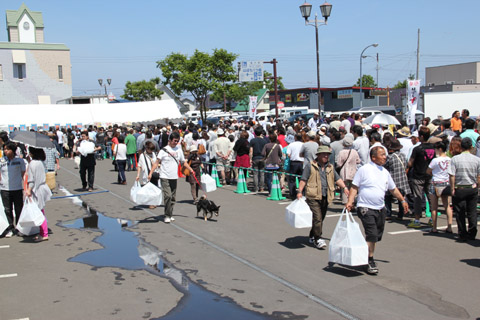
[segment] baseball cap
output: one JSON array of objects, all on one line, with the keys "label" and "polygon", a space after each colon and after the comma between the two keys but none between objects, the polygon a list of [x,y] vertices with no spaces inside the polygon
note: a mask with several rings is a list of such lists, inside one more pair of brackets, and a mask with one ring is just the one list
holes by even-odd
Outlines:
[{"label": "baseball cap", "polygon": [[308,137],[313,138],[315,138],[316,134],[316,132],[312,130],[311,130],[307,133]]}]

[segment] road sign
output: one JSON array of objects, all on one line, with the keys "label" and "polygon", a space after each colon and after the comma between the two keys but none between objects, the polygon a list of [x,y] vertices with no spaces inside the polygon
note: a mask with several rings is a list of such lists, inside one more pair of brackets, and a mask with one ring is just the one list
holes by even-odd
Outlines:
[{"label": "road sign", "polygon": [[246,61],[238,63],[240,64],[239,73],[239,80],[240,82],[263,81],[263,62],[261,61]]}]

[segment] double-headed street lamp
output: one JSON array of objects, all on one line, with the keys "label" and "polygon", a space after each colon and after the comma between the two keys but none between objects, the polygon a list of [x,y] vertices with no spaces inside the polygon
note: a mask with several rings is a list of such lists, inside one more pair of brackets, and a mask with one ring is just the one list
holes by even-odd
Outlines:
[{"label": "double-headed street lamp", "polygon": [[[103,86],[105,89],[105,96],[108,96],[107,91],[107,84],[103,84],[103,79],[98,79],[98,82],[101,87]],[[108,84],[109,87],[111,83],[111,79],[109,78],[107,79],[106,80]]]},{"label": "double-headed street lamp", "polygon": [[325,20],[318,20],[317,14],[315,14],[315,20],[312,22],[308,20],[312,9],[312,5],[306,2],[300,6],[301,15],[305,20],[305,25],[310,25],[315,27],[316,45],[317,76],[318,98],[318,107],[320,115],[323,115],[323,109],[321,105],[321,100],[320,77],[320,73],[319,52],[318,27],[322,25],[326,25],[332,9],[332,5],[326,2],[320,6],[321,13],[324,19]]},{"label": "double-headed street lamp", "polygon": [[360,107],[363,107],[363,97],[362,86],[363,82],[362,75],[362,60],[364,56],[363,53],[370,47],[377,47],[378,45],[378,43],[374,43],[364,48],[360,56],[360,80],[359,78],[360,86]]}]

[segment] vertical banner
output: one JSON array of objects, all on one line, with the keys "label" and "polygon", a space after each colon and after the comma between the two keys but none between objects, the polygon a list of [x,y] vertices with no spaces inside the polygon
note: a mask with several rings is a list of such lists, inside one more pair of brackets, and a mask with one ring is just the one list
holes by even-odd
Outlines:
[{"label": "vertical banner", "polygon": [[15,128],[15,126],[13,125],[8,125],[8,128],[9,132],[14,132]]},{"label": "vertical banner", "polygon": [[26,124],[21,124],[20,127],[20,131],[27,131],[27,129]]},{"label": "vertical banner", "polygon": [[60,129],[60,124],[55,124],[55,129],[58,130]]},{"label": "vertical banner", "polygon": [[72,129],[72,124],[71,123],[67,123],[66,125],[66,129]]},{"label": "vertical banner", "polygon": [[409,80],[408,82],[407,93],[408,99],[407,103],[408,111],[407,124],[410,125],[415,125],[415,119],[418,102],[420,89],[420,80]]},{"label": "vertical banner", "polygon": [[253,118],[254,122],[256,119],[257,101],[257,96],[249,96],[249,117]]},{"label": "vertical banner", "polygon": [[82,128],[82,123],[77,123],[76,127],[81,130]]},{"label": "vertical banner", "polygon": [[48,123],[44,123],[43,126],[43,130],[45,131],[49,131],[49,124]]},{"label": "vertical banner", "polygon": [[30,128],[34,130],[35,131],[37,131],[37,124],[31,124]]}]

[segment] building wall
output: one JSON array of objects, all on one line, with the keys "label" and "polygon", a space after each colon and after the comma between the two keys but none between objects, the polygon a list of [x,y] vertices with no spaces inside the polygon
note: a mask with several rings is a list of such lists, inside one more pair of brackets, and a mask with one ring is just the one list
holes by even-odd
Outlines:
[{"label": "building wall", "polygon": [[36,43],[44,43],[44,29],[42,28],[36,28],[35,33]]},{"label": "building wall", "polygon": [[[26,62],[26,71],[25,78],[21,80],[13,77],[14,74],[11,49],[0,49],[0,63],[2,66],[3,76],[3,80],[0,80],[0,104],[39,104],[39,96],[50,96],[51,103],[56,103],[56,101],[68,98],[72,96],[72,85],[71,74],[70,51],[44,50],[25,50]],[[63,81],[58,80],[58,65],[63,65]]]},{"label": "building wall", "polygon": [[10,27],[9,30],[9,42],[19,42],[19,32],[17,27]]},{"label": "building wall", "polygon": [[426,68],[426,84],[427,86],[431,84],[438,85],[444,85],[449,81],[454,81],[454,84],[466,84],[466,80],[473,80],[474,83],[479,83],[479,62],[473,62],[471,63],[466,63]]}]

